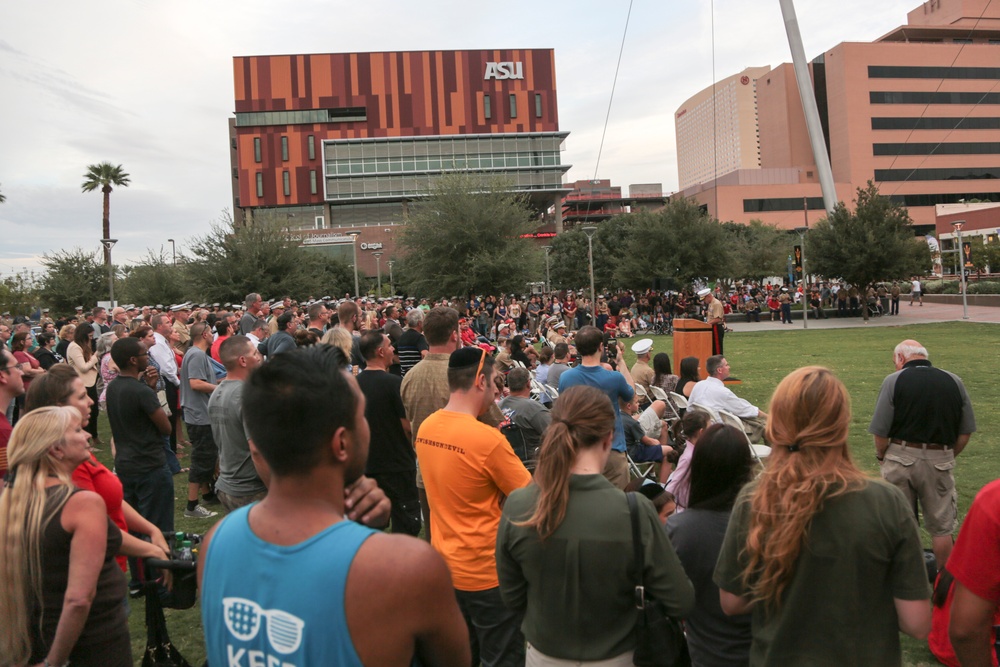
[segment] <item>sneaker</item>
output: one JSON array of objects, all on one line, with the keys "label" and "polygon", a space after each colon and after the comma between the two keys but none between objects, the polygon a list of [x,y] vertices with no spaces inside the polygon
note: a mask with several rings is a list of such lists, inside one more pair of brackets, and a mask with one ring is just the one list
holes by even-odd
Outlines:
[{"label": "sneaker", "polygon": [[217,515],[217,512],[211,511],[200,505],[198,505],[192,510],[185,509],[184,516],[188,518],[205,519],[213,517]]}]

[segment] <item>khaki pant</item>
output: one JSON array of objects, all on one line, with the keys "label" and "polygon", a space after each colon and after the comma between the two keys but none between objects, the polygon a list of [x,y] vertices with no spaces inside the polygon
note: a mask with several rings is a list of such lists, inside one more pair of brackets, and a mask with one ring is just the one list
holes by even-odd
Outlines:
[{"label": "khaki pant", "polygon": [[881,470],[883,478],[901,490],[909,503],[916,511],[918,501],[923,514],[925,528],[932,537],[950,536],[957,528],[957,493],[953,473],[955,463],[954,450],[936,450],[905,447],[899,444],[889,444]]},{"label": "khaki pant", "polygon": [[627,461],[625,453],[611,450],[606,466],[602,474],[615,486],[620,489],[624,490],[630,480]]}]

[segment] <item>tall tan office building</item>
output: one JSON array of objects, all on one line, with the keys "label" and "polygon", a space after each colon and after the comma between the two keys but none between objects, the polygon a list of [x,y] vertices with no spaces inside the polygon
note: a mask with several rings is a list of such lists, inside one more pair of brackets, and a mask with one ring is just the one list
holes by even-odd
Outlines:
[{"label": "tall tan office building", "polygon": [[[821,122],[829,151],[838,198],[850,204],[857,188],[873,180],[882,192],[907,207],[916,226],[929,233],[935,222],[935,206],[971,200],[1000,201],[1000,2],[987,0],[929,0],[909,13],[907,23],[871,43],[842,42],[814,59],[810,66]],[[810,222],[826,215],[791,64],[783,64],[755,79],[760,143],[760,170],[740,169],[682,187],[685,195],[695,197],[720,219],[746,222],[756,218],[785,227],[801,226],[806,205]],[[678,137],[679,165],[700,151],[682,144]],[[708,140],[700,152],[712,148]]]},{"label": "tall tan office building", "polygon": [[769,71],[770,67],[750,67],[703,90],[684,102],[675,113],[679,185],[680,189],[705,182],[738,169],[754,169],[760,167],[760,149],[757,131],[756,79]]}]

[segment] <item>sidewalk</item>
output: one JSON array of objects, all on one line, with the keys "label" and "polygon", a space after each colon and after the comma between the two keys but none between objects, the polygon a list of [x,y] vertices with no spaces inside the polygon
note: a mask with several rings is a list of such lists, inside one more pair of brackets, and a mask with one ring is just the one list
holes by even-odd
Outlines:
[{"label": "sidewalk", "polygon": [[[828,319],[815,320],[811,316],[808,321],[808,329],[836,329],[879,326],[896,326],[953,321],[963,321],[963,309],[961,305],[943,304],[924,302],[923,306],[915,304],[910,306],[908,300],[901,300],[899,315],[870,318],[866,325],[861,317],[836,318],[836,309],[827,310]],[[778,321],[767,321],[769,315],[762,315],[761,322],[746,323],[745,318],[734,320],[727,319],[727,325],[736,332],[767,331],[803,328],[801,313],[796,313],[797,317],[792,324],[782,324]],[[1000,324],[1000,307],[968,306],[969,321]]]}]

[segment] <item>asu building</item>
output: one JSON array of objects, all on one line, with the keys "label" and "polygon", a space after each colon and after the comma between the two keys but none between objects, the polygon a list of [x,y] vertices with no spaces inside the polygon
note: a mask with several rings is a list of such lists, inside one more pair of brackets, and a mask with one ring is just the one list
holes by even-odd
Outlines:
[{"label": "asu building", "polygon": [[[987,0],[929,0],[909,12],[906,23],[871,43],[845,42],[828,49],[810,62],[811,77],[838,197],[850,205],[858,188],[873,180],[882,193],[907,207],[919,233],[950,234],[950,226],[937,224],[942,208],[972,202],[1000,202],[1000,3]],[[789,229],[826,216],[792,65],[784,64],[756,76],[750,75],[733,85],[732,77],[716,86],[717,92],[734,85],[754,97],[755,105],[744,104],[743,120],[755,113],[759,144],[759,168],[744,166],[726,172],[722,169],[698,183],[681,183],[684,195],[693,196],[719,219],[745,222],[757,218]],[[747,145],[745,125],[731,121],[719,102],[714,131],[718,146],[741,143],[734,135],[742,131],[742,145]],[[711,133],[703,132],[705,139],[689,146],[678,142],[679,166],[712,154]],[[683,106],[674,114],[680,129],[687,107]]]},{"label": "asu building", "polygon": [[554,206],[557,217],[561,212],[562,178],[570,166],[560,163],[566,132],[559,131],[554,54],[552,49],[388,52],[235,57],[234,62],[235,117],[230,122],[231,156],[235,218],[248,223],[261,216],[271,216],[301,236],[305,244],[350,257],[354,238],[346,232],[357,231],[359,268],[372,275],[377,267],[370,250],[393,254],[395,228],[405,221],[409,203],[427,195],[436,179],[446,172],[465,171],[501,176],[542,212]]}]

